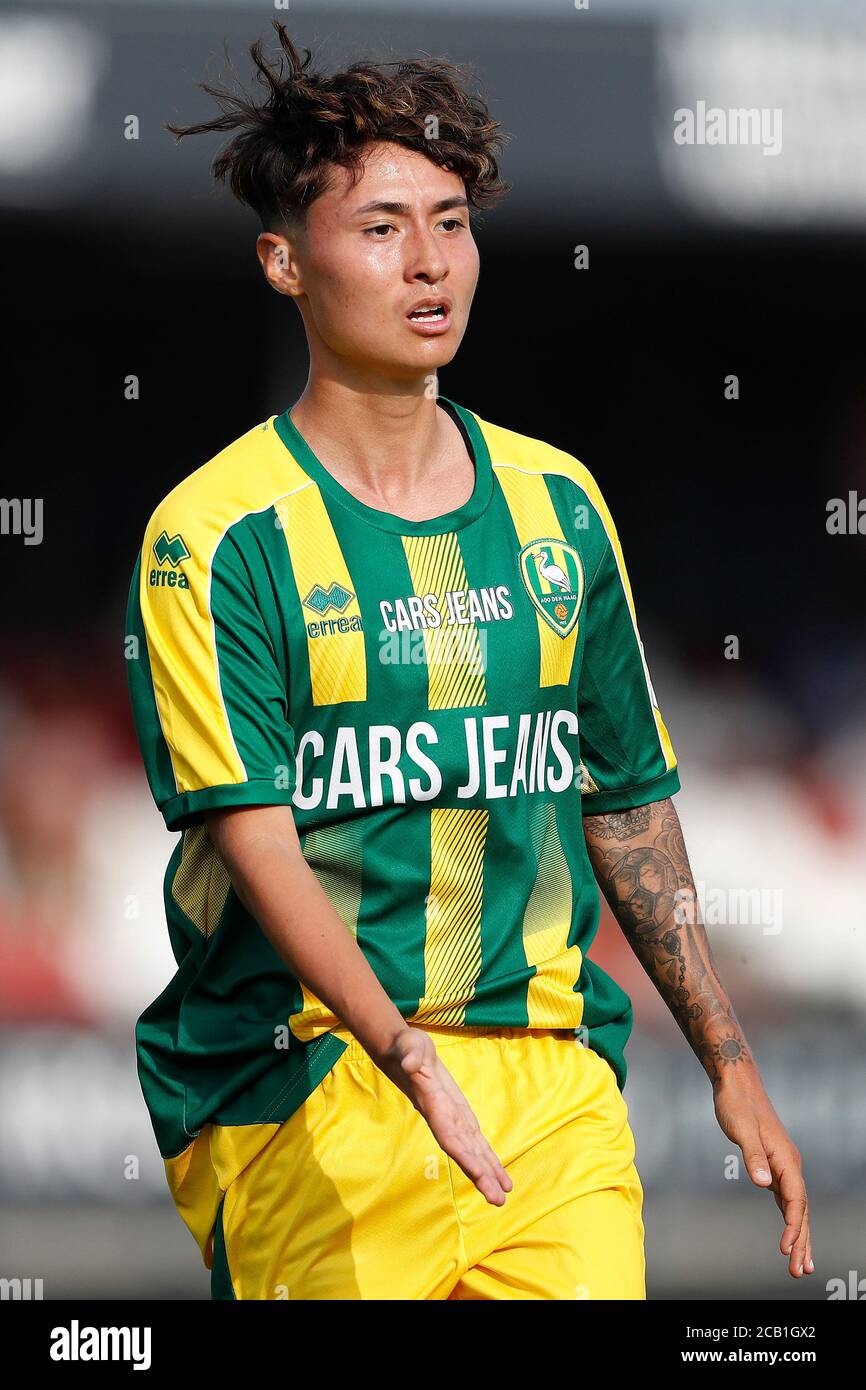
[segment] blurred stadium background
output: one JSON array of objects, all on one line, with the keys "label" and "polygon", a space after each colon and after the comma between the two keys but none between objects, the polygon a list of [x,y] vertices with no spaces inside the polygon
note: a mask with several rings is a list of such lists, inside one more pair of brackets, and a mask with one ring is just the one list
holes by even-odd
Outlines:
[{"label": "blurred stadium background", "polygon": [[[861,4],[594,0],[583,10],[566,0],[403,0],[398,4],[133,4],[68,2],[0,13],[0,190],[7,401],[2,415],[4,496],[44,498],[42,544],[4,533],[0,707],[0,1276],[43,1278],[46,1298],[208,1298],[209,1278],[171,1205],[135,1073],[132,1023],[174,972],[162,911],[161,882],[172,842],[151,802],[133,741],[123,671],[124,602],[135,552],[150,510],[174,483],[251,425],[295,402],[305,381],[304,341],[293,308],[267,288],[254,255],[255,219],[210,184],[211,136],[176,143],[161,125],[212,109],[194,82],[225,75],[224,40],[245,83],[248,45],[278,16],[324,66],[426,53],[470,63],[512,138],[502,165],[514,191],[477,225],[483,271],[467,338],[439,389],[486,418],[569,449],[597,475],[620,529],[655,687],[680,760],[683,789],[677,799],[718,965],[757,1054],[773,1103],[802,1151],[811,1201],[816,1275],[794,1282],[778,1249],[782,1221],[773,1201],[725,1168],[732,1147],[716,1125],[707,1079],[611,922],[605,918],[594,955],[632,994],[636,1014],[626,1090],[644,1192],[650,1298],[826,1299],[828,1279],[866,1276],[866,647],[864,535],[827,533],[828,502],[866,496],[866,18]],[[676,144],[673,112],[697,105],[782,111],[781,146]],[[739,378],[739,399],[725,398],[728,375]],[[140,398],[126,399],[128,377],[139,378]]]}]

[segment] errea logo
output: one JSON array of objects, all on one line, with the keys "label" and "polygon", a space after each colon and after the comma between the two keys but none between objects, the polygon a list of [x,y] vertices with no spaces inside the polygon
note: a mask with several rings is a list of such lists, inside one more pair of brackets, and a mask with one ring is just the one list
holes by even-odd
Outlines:
[{"label": "errea logo", "polygon": [[189,589],[189,582],[185,574],[177,567],[185,560],[190,558],[190,553],[182,537],[179,533],[170,538],[164,529],[152,547],[160,569],[151,569],[149,576],[149,582],[152,587],[165,587]]},{"label": "errea logo", "polygon": [[180,533],[170,538],[164,529],[154,545],[153,549],[159,564],[162,565],[168,562],[175,566],[191,556]]},{"label": "errea logo", "polygon": [[355,595],[336,581],[332,581],[326,591],[321,584],[316,583],[303,601],[304,605],[310,608],[320,616],[324,616],[331,606],[338,612],[343,612]]},{"label": "errea logo", "polygon": [[[356,595],[349,589],[333,579],[326,589],[319,582],[315,583],[307,595],[302,601],[303,605],[319,615],[319,622],[309,621],[306,624],[307,635],[312,639],[355,631],[363,631],[363,623],[359,612],[346,613],[347,608],[354,601],[357,609]],[[332,607],[340,616],[336,618],[329,618],[325,616]]]}]

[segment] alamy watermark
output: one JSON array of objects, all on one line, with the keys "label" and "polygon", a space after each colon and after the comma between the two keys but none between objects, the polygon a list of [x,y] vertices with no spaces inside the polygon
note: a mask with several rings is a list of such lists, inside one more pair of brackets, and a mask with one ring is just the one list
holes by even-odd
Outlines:
[{"label": "alamy watermark", "polygon": [[0,535],[23,535],[25,545],[40,545],[43,538],[43,498],[0,498]]},{"label": "alamy watermark", "polygon": [[22,1301],[43,1300],[44,1296],[43,1289],[44,1282],[42,1278],[0,1277],[0,1301]]},{"label": "alamy watermark", "polygon": [[677,145],[749,145],[760,146],[764,155],[777,156],[782,150],[782,108],[729,108],[709,107],[702,98],[696,102],[694,109],[681,107],[674,112],[673,138]]},{"label": "alamy watermark", "polygon": [[763,935],[776,935],[782,931],[782,888],[756,887],[752,888],[708,887],[704,881],[694,881],[698,904],[690,888],[678,888],[674,895],[674,918],[679,925],[696,924],[698,906],[704,925],[736,925],[761,926]]}]

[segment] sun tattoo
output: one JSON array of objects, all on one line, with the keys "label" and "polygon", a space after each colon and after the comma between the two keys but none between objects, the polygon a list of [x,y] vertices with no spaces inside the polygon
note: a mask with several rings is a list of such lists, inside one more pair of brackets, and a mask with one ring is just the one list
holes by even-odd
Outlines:
[{"label": "sun tattoo", "polygon": [[711,1055],[719,1070],[723,1066],[732,1065],[749,1060],[747,1050],[741,1038],[733,1034],[729,1034],[711,1044]]}]

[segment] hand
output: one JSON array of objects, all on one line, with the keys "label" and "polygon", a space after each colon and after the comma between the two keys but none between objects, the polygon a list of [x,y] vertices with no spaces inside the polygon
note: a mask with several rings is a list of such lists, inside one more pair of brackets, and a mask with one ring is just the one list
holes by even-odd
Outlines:
[{"label": "hand", "polygon": [[407,1027],[399,1032],[386,1053],[376,1060],[378,1066],[406,1095],[425,1120],[442,1150],[452,1158],[491,1204],[502,1206],[513,1183],[482,1133],[475,1115],[458,1086],[438,1055],[430,1035],[422,1029]]},{"label": "hand", "polygon": [[780,1251],[789,1257],[789,1272],[795,1279],[814,1272],[808,1216],[808,1202],[802,1173],[801,1156],[778,1117],[760,1080],[745,1076],[721,1082],[714,1089],[714,1101],[717,1120],[724,1133],[741,1148],[750,1178],[757,1187],[770,1187],[785,1220],[785,1226],[780,1243]]}]

